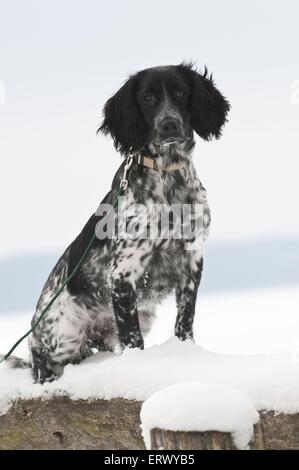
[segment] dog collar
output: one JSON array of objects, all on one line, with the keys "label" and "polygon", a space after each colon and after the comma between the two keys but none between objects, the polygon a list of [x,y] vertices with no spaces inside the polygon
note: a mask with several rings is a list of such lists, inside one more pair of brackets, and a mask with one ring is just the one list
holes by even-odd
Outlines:
[{"label": "dog collar", "polygon": [[185,163],[181,161],[182,162],[174,163],[169,165],[164,168],[159,168],[157,165],[156,160],[148,156],[145,156],[138,154],[136,160],[137,163],[142,166],[158,171],[173,171],[180,170],[184,168],[185,168]]}]

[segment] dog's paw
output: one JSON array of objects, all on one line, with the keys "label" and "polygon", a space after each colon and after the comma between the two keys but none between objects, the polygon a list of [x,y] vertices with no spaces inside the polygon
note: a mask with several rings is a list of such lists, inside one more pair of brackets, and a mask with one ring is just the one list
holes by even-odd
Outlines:
[{"label": "dog's paw", "polygon": [[175,331],[175,335],[178,339],[182,341],[191,340],[194,342],[194,337],[193,330],[189,330],[187,331],[181,328],[176,328]]},{"label": "dog's paw", "polygon": [[129,333],[129,335],[124,340],[122,343],[124,348],[133,348],[144,349],[144,341],[142,335],[140,331],[136,332],[137,331],[133,331]]}]

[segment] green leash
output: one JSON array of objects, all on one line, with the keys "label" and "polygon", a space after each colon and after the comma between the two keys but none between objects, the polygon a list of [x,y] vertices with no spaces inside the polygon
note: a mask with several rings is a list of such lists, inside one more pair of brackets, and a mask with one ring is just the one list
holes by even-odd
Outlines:
[{"label": "green leash", "polygon": [[[45,316],[55,301],[62,292],[67,284],[74,276],[82,265],[86,258],[94,241],[96,238],[96,234],[94,233],[83,253],[75,267],[65,280],[54,296],[53,296],[29,331],[20,338],[13,346],[6,355],[0,357],[0,364],[6,360],[10,357],[12,353],[23,340],[31,333],[35,330],[37,326]],[[127,160],[125,167],[125,171],[124,176],[120,183],[120,187],[119,188],[116,196],[112,203],[113,210],[117,207],[118,201],[118,197],[123,194],[127,186],[128,182],[126,178],[128,169],[129,169],[132,163],[132,157],[130,156]],[[108,214],[107,215],[101,220],[105,220]]]}]

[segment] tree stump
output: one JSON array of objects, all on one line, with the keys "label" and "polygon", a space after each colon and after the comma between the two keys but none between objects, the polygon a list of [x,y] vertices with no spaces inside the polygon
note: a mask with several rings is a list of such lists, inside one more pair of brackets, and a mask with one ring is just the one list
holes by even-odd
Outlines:
[{"label": "tree stump", "polygon": [[155,428],[151,430],[151,449],[154,450],[230,450],[235,449],[232,438],[230,433],[223,433],[215,431],[203,432],[191,432],[171,431]]},{"label": "tree stump", "polygon": [[[151,449],[154,450],[236,450],[231,433],[212,431],[200,432],[187,432],[163,430],[158,428],[151,429]],[[262,422],[258,422],[254,427],[254,435],[249,445],[250,449],[263,450],[265,447]]]}]

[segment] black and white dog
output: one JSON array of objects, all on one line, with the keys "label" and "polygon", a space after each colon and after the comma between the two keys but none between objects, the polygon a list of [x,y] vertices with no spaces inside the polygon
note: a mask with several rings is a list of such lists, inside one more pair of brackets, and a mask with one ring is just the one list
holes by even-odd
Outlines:
[{"label": "black and white dog", "polygon": [[[51,381],[62,375],[64,366],[69,363],[77,363],[91,354],[92,347],[102,351],[130,347],[144,348],[143,334],[149,330],[158,302],[171,292],[175,291],[177,304],[177,317],[175,327],[175,334],[180,340],[191,339],[197,292],[201,278],[203,264],[202,255],[202,243],[198,243],[198,236],[186,238],[163,237],[160,231],[157,237],[142,236],[134,229],[150,215],[150,223],[157,228],[161,226],[158,208],[163,210],[174,204],[179,206],[200,204],[203,209],[200,239],[204,240],[207,235],[210,218],[205,189],[197,177],[191,156],[195,144],[193,135],[194,131],[205,140],[220,136],[230,107],[228,102],[217,89],[206,71],[200,75],[190,64],[159,67],[144,70],[129,78],[119,91],[107,101],[104,110],[104,119],[99,131],[111,136],[118,151],[125,157],[131,154],[133,162],[127,176],[128,185],[113,218],[118,222],[117,236],[96,238],[84,263],[29,338],[30,358],[35,380],[39,382]],[[94,214],[74,241],[66,250],[52,271],[43,289],[32,323],[36,320],[50,299],[80,259],[102,216]],[[123,177],[125,160],[114,177],[111,189],[102,202],[112,205]],[[142,207],[143,211],[136,211],[135,206]],[[122,219],[126,213],[126,224]]]}]

